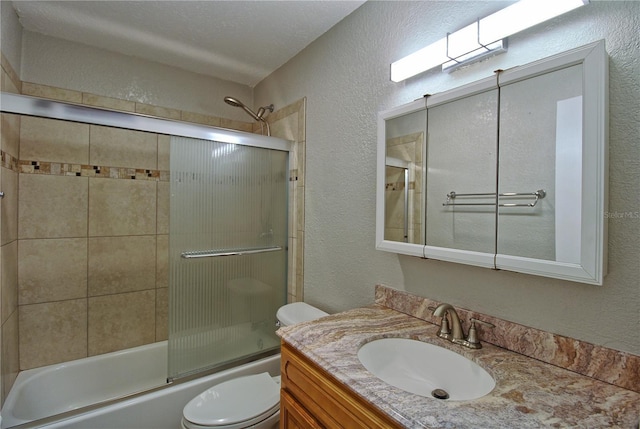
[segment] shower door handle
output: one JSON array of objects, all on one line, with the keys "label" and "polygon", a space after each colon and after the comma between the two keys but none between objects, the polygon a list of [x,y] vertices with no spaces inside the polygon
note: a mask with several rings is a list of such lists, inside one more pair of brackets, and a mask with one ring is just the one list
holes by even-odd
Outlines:
[{"label": "shower door handle", "polygon": [[278,251],[282,250],[282,247],[276,246],[270,247],[256,248],[242,249],[226,249],[220,250],[198,251],[189,251],[181,253],[181,257],[185,259],[204,258],[212,257],[233,256],[241,256],[253,254],[269,252]]}]

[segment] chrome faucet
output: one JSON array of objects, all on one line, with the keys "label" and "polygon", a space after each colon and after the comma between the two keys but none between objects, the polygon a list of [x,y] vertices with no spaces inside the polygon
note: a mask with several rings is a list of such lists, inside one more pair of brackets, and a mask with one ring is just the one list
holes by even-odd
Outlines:
[{"label": "chrome faucet", "polygon": [[[452,342],[458,342],[462,340],[465,340],[459,317],[454,307],[449,304],[442,303],[434,310],[433,315],[442,318],[441,328],[438,334],[439,337],[446,339]],[[452,322],[450,327],[447,317],[447,313]],[[452,332],[450,328],[454,330]]]},{"label": "chrome faucet", "polygon": [[[491,327],[495,327],[493,324],[473,318],[470,319],[471,323],[468,334],[466,337],[462,328],[460,319],[454,307],[446,303],[442,303],[433,311],[433,315],[437,317],[441,317],[442,321],[438,336],[445,339],[468,348],[477,349],[483,347],[478,339],[475,321]],[[451,323],[449,325],[449,318]]]}]

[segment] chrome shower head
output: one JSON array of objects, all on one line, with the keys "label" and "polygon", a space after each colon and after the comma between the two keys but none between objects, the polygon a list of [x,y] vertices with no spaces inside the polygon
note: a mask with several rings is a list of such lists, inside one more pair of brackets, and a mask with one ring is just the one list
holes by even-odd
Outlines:
[{"label": "chrome shower head", "polygon": [[238,100],[232,97],[228,96],[226,96],[225,98],[224,96],[224,101],[228,104],[235,107],[244,107],[244,104]]},{"label": "chrome shower head", "polygon": [[226,96],[225,98],[224,96],[224,101],[228,104],[235,107],[239,107],[241,108],[250,115],[253,119],[257,121],[261,121],[263,119],[259,116],[243,103],[240,101],[232,97],[228,96]]}]

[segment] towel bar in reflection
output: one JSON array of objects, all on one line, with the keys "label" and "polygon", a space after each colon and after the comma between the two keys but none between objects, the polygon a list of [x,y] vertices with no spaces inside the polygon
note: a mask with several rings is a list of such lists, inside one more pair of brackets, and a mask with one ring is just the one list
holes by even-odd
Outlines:
[{"label": "towel bar in reflection", "polygon": [[[463,202],[458,202],[454,200],[457,198],[483,198],[496,197],[495,193],[458,193],[452,191],[446,195],[447,199],[443,206],[495,206],[497,203]],[[527,203],[502,203],[498,204],[498,207],[535,207],[539,200],[544,198],[547,193],[543,190],[536,190],[538,191],[526,193],[502,193],[498,194],[499,197],[524,198],[533,199],[533,202]]]},{"label": "towel bar in reflection", "polygon": [[239,249],[228,249],[216,250],[194,251],[189,251],[181,253],[181,257],[187,259],[215,257],[232,256],[241,256],[260,253],[278,251],[282,250],[282,247],[276,246],[270,247],[253,248]]}]

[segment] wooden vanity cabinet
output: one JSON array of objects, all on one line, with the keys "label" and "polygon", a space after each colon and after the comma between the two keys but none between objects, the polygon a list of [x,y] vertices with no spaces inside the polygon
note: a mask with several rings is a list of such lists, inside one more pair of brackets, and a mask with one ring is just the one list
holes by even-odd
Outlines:
[{"label": "wooden vanity cabinet", "polygon": [[281,354],[281,412],[280,429],[348,428],[385,429],[402,427],[395,422],[344,386],[344,385],[292,347],[286,343],[282,341]]}]

